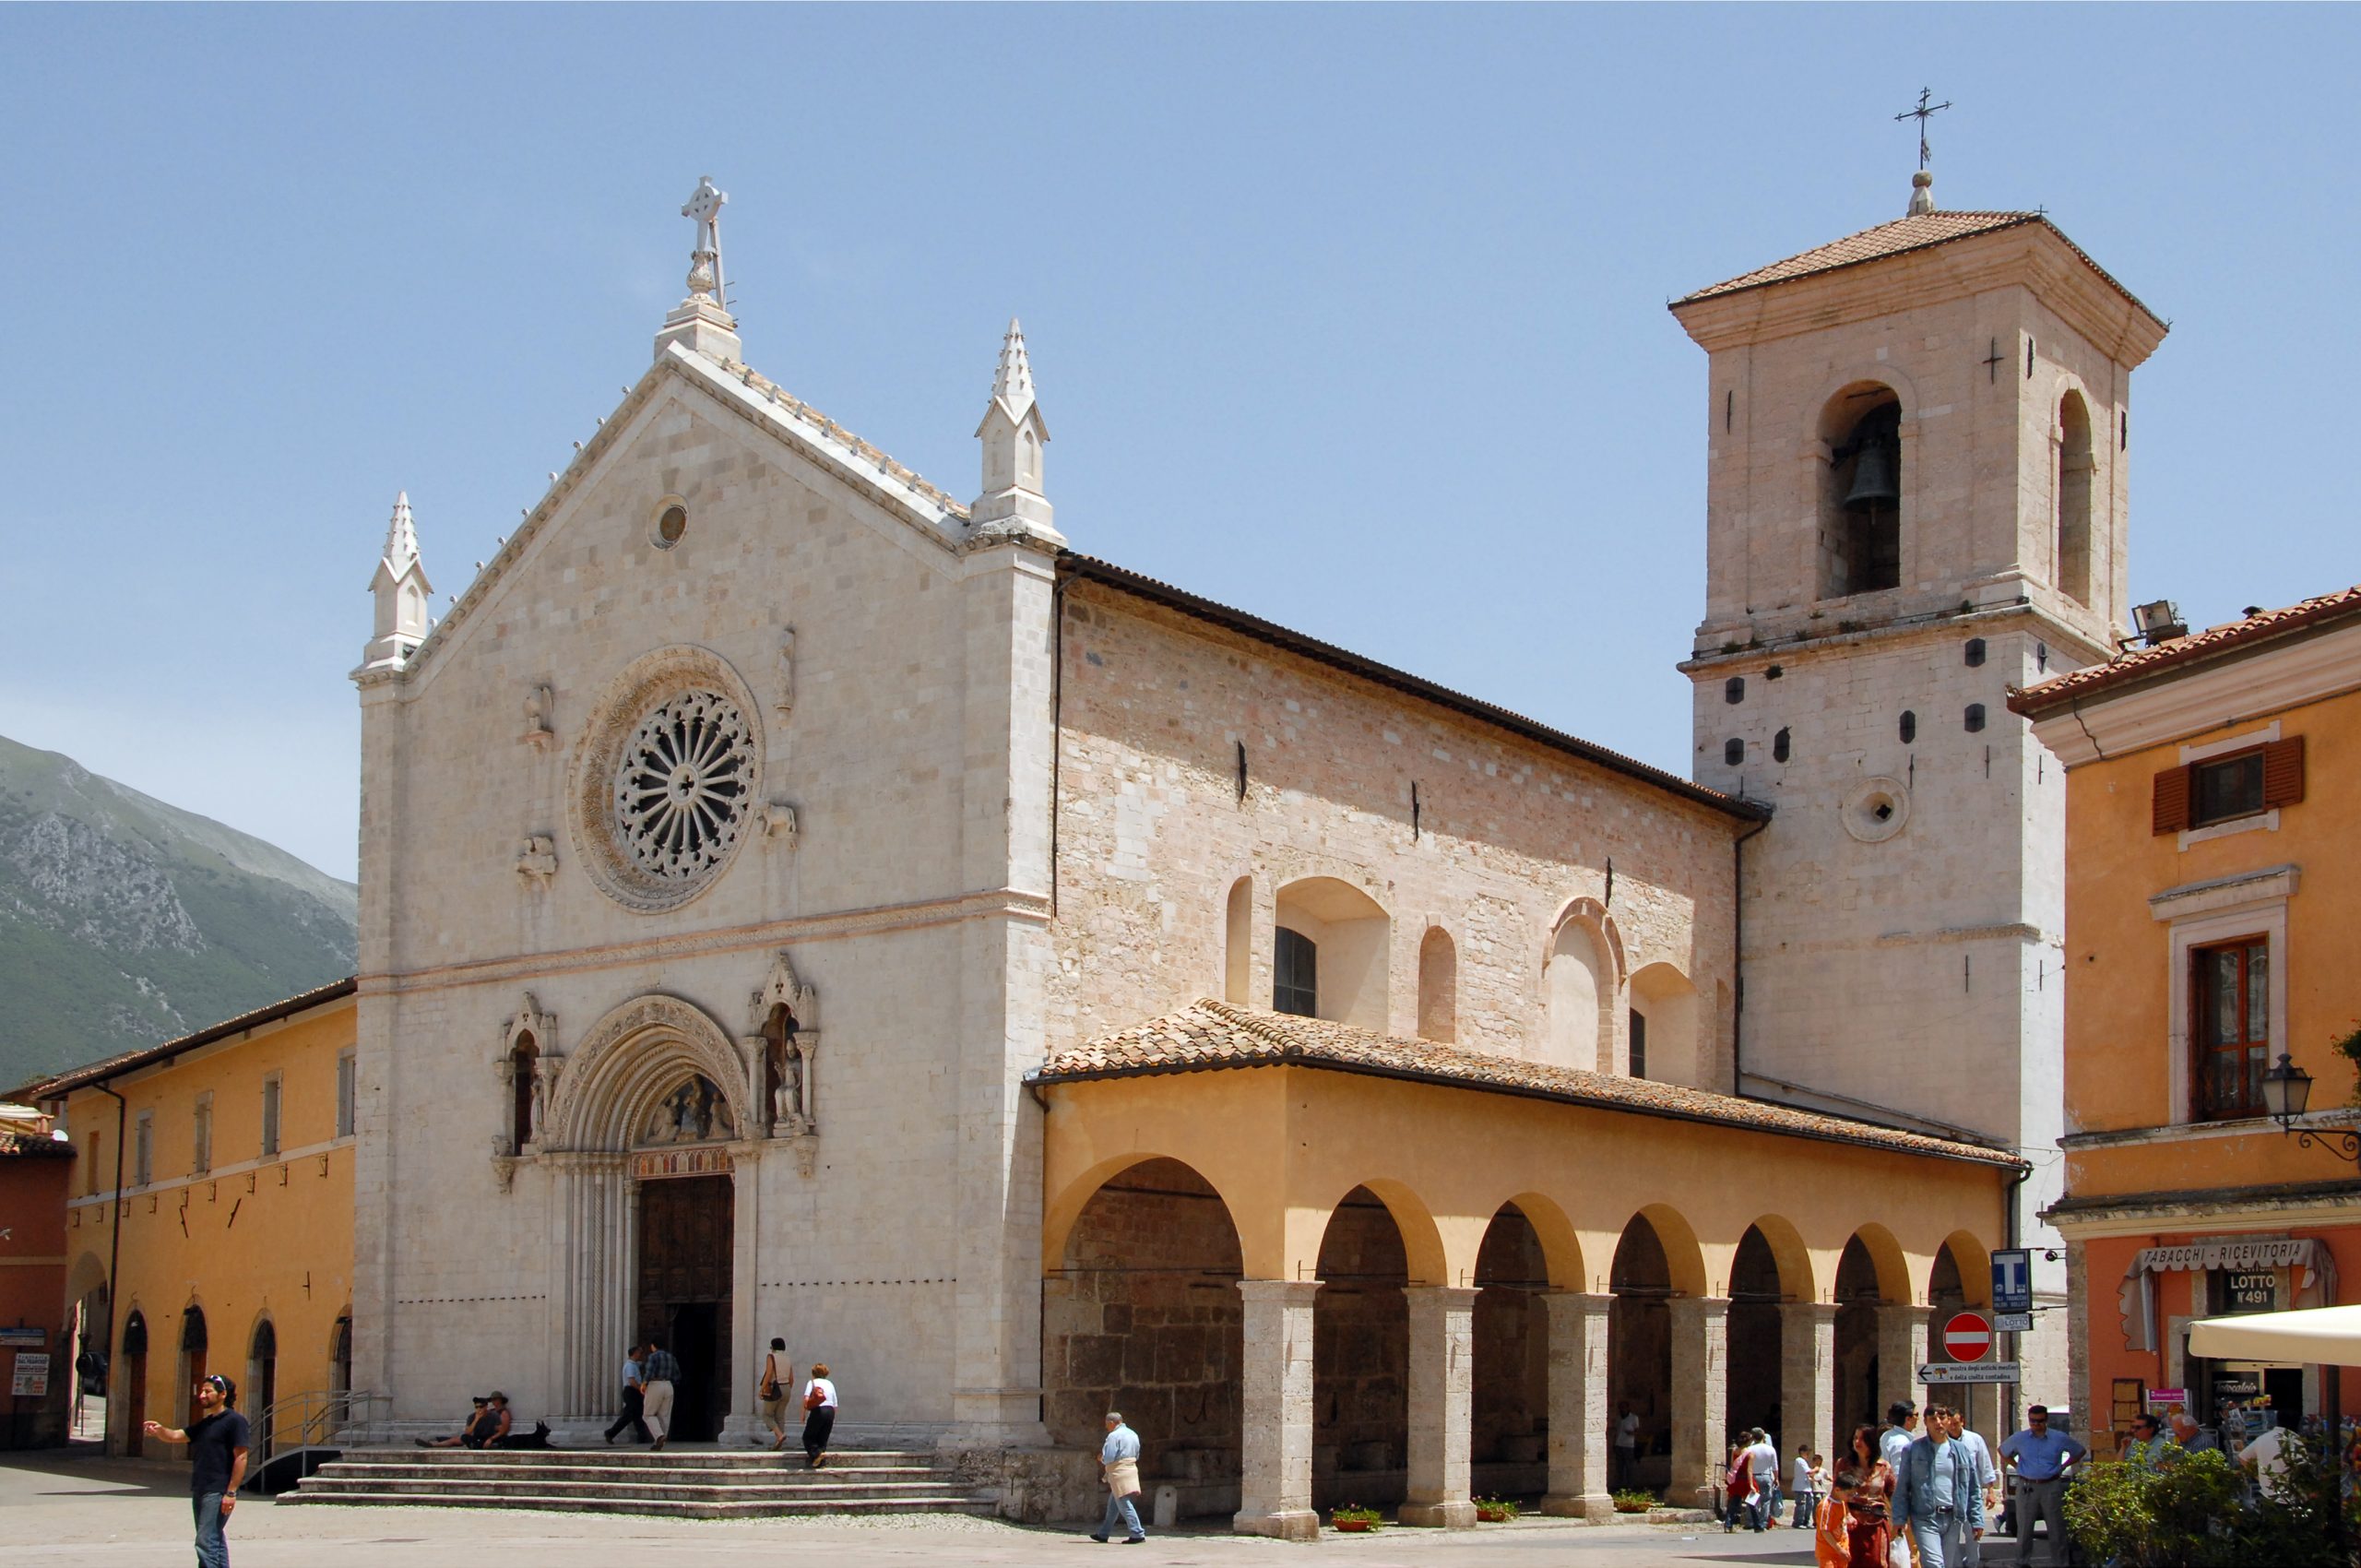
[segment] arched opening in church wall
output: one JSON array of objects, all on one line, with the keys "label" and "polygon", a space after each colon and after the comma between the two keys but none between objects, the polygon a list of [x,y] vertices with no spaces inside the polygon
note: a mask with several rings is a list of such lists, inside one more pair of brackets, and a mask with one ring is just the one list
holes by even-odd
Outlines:
[{"label": "arched opening in church wall", "polygon": [[1224,959],[1224,1000],[1235,1005],[1252,1005],[1255,1001],[1252,990],[1252,878],[1240,876],[1231,885],[1227,901]]},{"label": "arched opening in church wall", "polygon": [[1786,1432],[1782,1347],[1782,1304],[1788,1297],[1777,1257],[1760,1225],[1748,1228],[1733,1257],[1727,1294],[1730,1303],[1726,1319],[1726,1421],[1732,1433],[1759,1426],[1782,1444],[1783,1455],[1793,1446]]},{"label": "arched opening in church wall", "polygon": [[192,1302],[183,1310],[179,1342],[178,1385],[174,1395],[172,1425],[184,1428],[193,1412],[193,1387],[208,1372],[208,1332],[206,1315],[199,1305]]},{"label": "arched opening in church wall", "polygon": [[1657,1230],[1645,1216],[1637,1216],[1624,1228],[1609,1273],[1608,1405],[1610,1419],[1627,1404],[1639,1420],[1635,1485],[1661,1492],[1669,1482],[1672,1408],[1672,1350],[1669,1306],[1673,1292],[1669,1261]]},{"label": "arched opening in church wall", "polygon": [[118,1419],[110,1408],[112,1429],[121,1435],[124,1453],[128,1456],[140,1457],[144,1451],[144,1422],[148,1417],[148,1331],[144,1314],[135,1307],[125,1322],[119,1366],[111,1370],[110,1385],[120,1388],[124,1408]]},{"label": "arched opening in church wall", "polygon": [[[1143,1487],[1151,1498],[1160,1485],[1178,1487],[1181,1516],[1228,1515],[1240,1506],[1243,1334],[1242,1257],[1237,1232],[1222,1197],[1192,1168],[1178,1160],[1156,1158],[1122,1170],[1094,1192],[1068,1232],[1060,1260],[1043,1286],[1044,1418],[1053,1444],[1071,1453],[1094,1454],[1104,1436],[1103,1415],[1119,1409],[1144,1440]],[[1097,1518],[1095,1465],[1075,1488],[1071,1506]]]},{"label": "arched opening in church wall", "polygon": [[1614,1034],[1609,1015],[1617,992],[1613,962],[1599,936],[1586,921],[1568,919],[1557,930],[1544,972],[1547,1016],[1541,1060],[1551,1064],[1588,1071],[1613,1070],[1608,1057]]},{"label": "arched opening in church wall", "polygon": [[1629,1070],[1631,1076],[1695,1087],[1701,1083],[1697,1046],[1698,995],[1690,980],[1668,961],[1647,965],[1634,973],[1631,981]]},{"label": "arched opening in church wall", "polygon": [[240,1392],[240,1408],[249,1419],[254,1453],[252,1461],[258,1466],[267,1461],[274,1451],[274,1433],[267,1414],[277,1399],[277,1371],[278,1350],[275,1325],[267,1314],[258,1318],[251,1335],[243,1385]]},{"label": "arched opening in church wall", "polygon": [[1430,927],[1421,942],[1418,957],[1418,1033],[1420,1038],[1444,1043],[1456,1041],[1456,947],[1448,932],[1440,926]]},{"label": "arched opening in church wall", "polygon": [[[1928,1295],[1930,1304],[1928,1327],[1928,1360],[1952,1360],[1942,1329],[1951,1317],[1971,1308],[1988,1313],[1990,1281],[1989,1253],[1974,1238],[1963,1232],[1947,1240],[1938,1250],[1931,1265]],[[1929,1393],[1931,1396],[1964,1411],[1971,1426],[1997,1442],[2000,1418],[2000,1391],[1999,1385],[1959,1384]],[[1987,1360],[1997,1357],[1987,1352]]]},{"label": "arched opening in church wall", "polygon": [[336,1319],[331,1328],[328,1362],[331,1393],[341,1395],[351,1391],[352,1361],[352,1324],[351,1310],[349,1304]]},{"label": "arched opening in church wall", "polygon": [[1471,1456],[1475,1494],[1536,1498],[1547,1490],[1548,1324],[1543,1292],[1548,1289],[1548,1268],[1539,1235],[1522,1209],[1512,1202],[1495,1214],[1480,1243],[1474,1283],[1478,1290],[1472,1312],[1473,1358]]},{"label": "arched opening in church wall", "polygon": [[531,1032],[519,1033],[509,1053],[511,1149],[521,1154],[535,1136],[535,1083],[539,1051]]},{"label": "arched opening in church wall", "polygon": [[1295,941],[1275,937],[1273,1008],[1384,1032],[1389,1023],[1389,918],[1384,909],[1361,890],[1335,878],[1313,877],[1289,884],[1277,891],[1275,931],[1293,934]]},{"label": "arched opening in church wall", "polygon": [[2089,409],[2080,391],[2068,390],[2061,399],[2058,412],[2055,480],[2056,511],[2056,587],[2079,603],[2089,604],[2092,595],[2094,540],[2093,515],[2095,467]]},{"label": "arched opening in church wall", "polygon": [[1825,600],[1896,588],[1900,582],[1902,481],[1901,401],[1892,388],[1874,382],[1857,384],[1839,392],[1823,410],[1819,434],[1829,448],[1828,460],[1818,464],[1820,595]]},{"label": "arched opening in church wall", "polygon": [[1879,1311],[1886,1299],[1876,1261],[1858,1234],[1849,1239],[1840,1257],[1835,1281],[1834,1367],[1834,1405],[1840,1434],[1865,1421],[1882,1421],[1884,1411],[1880,1402]]},{"label": "arched opening in church wall", "polygon": [[1355,1187],[1332,1212],[1318,1255],[1313,1341],[1313,1505],[1320,1509],[1347,1502],[1379,1507],[1398,1503],[1406,1496],[1407,1462],[1408,1279],[1406,1251],[1399,1227],[1382,1200],[1367,1187]]}]

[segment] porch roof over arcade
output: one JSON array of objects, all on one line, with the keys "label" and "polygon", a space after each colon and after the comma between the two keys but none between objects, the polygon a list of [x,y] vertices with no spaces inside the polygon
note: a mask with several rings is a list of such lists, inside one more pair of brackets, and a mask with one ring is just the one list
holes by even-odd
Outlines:
[{"label": "porch roof over arcade", "polygon": [[1421,1082],[2011,1169],[2026,1163],[2011,1150],[1947,1140],[1871,1123],[1645,1079],[1631,1078],[1478,1052],[1429,1040],[1405,1039],[1333,1021],[1269,1012],[1201,998],[1191,1005],[1049,1057],[1027,1080],[1038,1085],[1282,1065]]}]

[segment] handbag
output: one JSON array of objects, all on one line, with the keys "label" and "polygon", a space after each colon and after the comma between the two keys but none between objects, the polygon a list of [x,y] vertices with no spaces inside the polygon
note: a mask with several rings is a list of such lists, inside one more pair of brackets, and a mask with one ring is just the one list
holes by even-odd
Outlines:
[{"label": "handbag", "polygon": [[821,1408],[825,1402],[825,1396],[817,1387],[808,1388],[805,1394],[802,1406],[803,1409],[808,1412]]},{"label": "handbag", "polygon": [[765,1374],[758,1385],[758,1396],[765,1402],[783,1398],[784,1391],[776,1374],[774,1362],[766,1357]]}]

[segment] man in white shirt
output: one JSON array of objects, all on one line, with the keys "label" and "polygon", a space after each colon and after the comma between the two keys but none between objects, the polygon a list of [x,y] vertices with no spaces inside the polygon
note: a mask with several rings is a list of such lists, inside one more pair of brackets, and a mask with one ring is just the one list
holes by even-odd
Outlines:
[{"label": "man in white shirt", "polygon": [[1613,1453],[1617,1472],[1610,1484],[1616,1490],[1631,1489],[1637,1486],[1637,1449],[1640,1420],[1628,1399],[1619,1402],[1619,1412],[1614,1426]]},{"label": "man in white shirt", "polygon": [[2239,1464],[2255,1471],[2260,1488],[2267,1494],[2279,1497],[2284,1491],[2290,1459],[2302,1457],[2302,1443],[2286,1427],[2275,1425],[2267,1429],[2237,1453]]},{"label": "man in white shirt", "polygon": [[1778,1514],[1781,1489],[1779,1455],[1762,1428],[1755,1428],[1750,1431],[1749,1450],[1752,1456],[1752,1470],[1761,1497],[1761,1511],[1765,1529],[1781,1527]]},{"label": "man in white shirt", "polygon": [[[1946,1419],[1950,1435],[1967,1448],[1975,1462],[1977,1483],[1983,1498],[1987,1520],[1997,1519],[2000,1500],[1999,1472],[1985,1439],[1966,1425],[1964,1413],[1952,1408]],[[1971,1536],[1967,1541],[1963,1561],[1969,1565],[1980,1564],[1980,1536]]]},{"label": "man in white shirt", "polygon": [[[1920,1417],[1915,1403],[1906,1399],[1895,1401],[1889,1407],[1888,1424],[1878,1439],[1880,1455],[1892,1468],[1898,1487],[1903,1472],[1903,1458],[1916,1437]],[[1908,1531],[1898,1528],[1892,1531],[1889,1548],[1889,1562],[1892,1568],[1915,1568]]]}]

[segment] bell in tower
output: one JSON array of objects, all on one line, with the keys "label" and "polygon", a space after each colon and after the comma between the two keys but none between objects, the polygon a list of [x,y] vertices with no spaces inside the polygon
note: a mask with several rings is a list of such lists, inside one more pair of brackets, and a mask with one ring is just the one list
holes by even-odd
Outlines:
[{"label": "bell in tower", "polygon": [[1843,520],[1843,593],[1857,593],[1894,588],[1899,584],[1899,513],[1901,453],[1899,404],[1889,401],[1872,409],[1857,422],[1847,440],[1832,453]]}]

